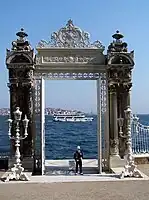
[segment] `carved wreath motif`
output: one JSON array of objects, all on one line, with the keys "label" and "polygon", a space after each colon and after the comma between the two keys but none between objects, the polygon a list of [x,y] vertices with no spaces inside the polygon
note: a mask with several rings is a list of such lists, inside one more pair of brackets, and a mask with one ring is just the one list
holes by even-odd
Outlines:
[{"label": "carved wreath motif", "polygon": [[101,43],[99,40],[98,42],[98,40],[93,43],[90,42],[90,37],[89,33],[86,32],[81,30],[79,27],[74,26],[74,25],[72,21],[73,20],[69,20],[66,25],[66,26],[60,29],[59,31],[55,32],[51,35],[51,39],[50,41],[42,40],[38,43],[37,47],[42,48],[54,47],[69,48],[98,48],[102,50],[106,49],[105,48]]}]

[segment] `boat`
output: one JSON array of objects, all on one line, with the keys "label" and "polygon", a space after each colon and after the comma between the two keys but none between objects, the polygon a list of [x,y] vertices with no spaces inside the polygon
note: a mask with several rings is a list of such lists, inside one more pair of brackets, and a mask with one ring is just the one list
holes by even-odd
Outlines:
[{"label": "boat", "polygon": [[86,117],[85,114],[58,114],[53,116],[53,121],[58,122],[89,122],[93,121],[93,117]]}]

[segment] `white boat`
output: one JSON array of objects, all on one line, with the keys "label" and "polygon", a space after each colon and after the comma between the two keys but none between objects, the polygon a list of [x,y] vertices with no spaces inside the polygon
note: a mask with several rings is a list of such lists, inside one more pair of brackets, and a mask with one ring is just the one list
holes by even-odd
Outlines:
[{"label": "white boat", "polygon": [[57,115],[54,115],[53,117],[53,121],[58,122],[89,122],[93,121],[93,117],[87,117],[83,114],[76,115],[70,114],[69,115],[65,114],[61,114]]}]

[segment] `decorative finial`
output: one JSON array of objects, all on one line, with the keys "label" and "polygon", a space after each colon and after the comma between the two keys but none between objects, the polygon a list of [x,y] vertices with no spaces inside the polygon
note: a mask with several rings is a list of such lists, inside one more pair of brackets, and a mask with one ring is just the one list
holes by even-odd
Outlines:
[{"label": "decorative finial", "polygon": [[28,36],[28,34],[24,32],[24,30],[25,29],[21,28],[21,31],[17,32],[16,35],[21,38],[23,39],[24,38]]},{"label": "decorative finial", "polygon": [[117,30],[115,34],[111,36],[115,39],[118,40],[119,40],[123,38],[124,36]]},{"label": "decorative finial", "polygon": [[122,41],[121,39],[124,37],[121,33],[117,30],[115,34],[111,36],[116,40],[112,40],[114,41],[108,46],[108,51],[113,52],[127,52],[127,43]]},{"label": "decorative finial", "polygon": [[25,33],[23,28],[21,28],[21,30],[15,34],[20,38],[17,38],[17,40],[12,42],[12,50],[15,51],[25,51],[23,50],[27,51],[30,51],[31,49],[31,45],[30,47],[29,41],[27,41],[25,37],[29,36],[27,35],[29,34]]},{"label": "decorative finial", "polygon": [[70,19],[69,19],[66,25],[69,27],[71,26],[75,26],[73,24],[73,21]]}]

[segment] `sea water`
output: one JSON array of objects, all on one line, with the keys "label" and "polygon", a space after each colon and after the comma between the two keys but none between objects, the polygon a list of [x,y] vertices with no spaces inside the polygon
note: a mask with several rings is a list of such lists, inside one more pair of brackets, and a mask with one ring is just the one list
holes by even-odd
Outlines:
[{"label": "sea water", "polygon": [[[46,159],[61,159],[72,158],[75,150],[78,145],[83,149],[85,159],[86,158],[97,158],[97,117],[93,115],[94,119],[92,122],[76,122],[78,123],[70,122],[53,122],[51,116],[46,116],[45,121],[45,149]],[[9,146],[10,142],[8,136],[8,116],[0,116],[0,153],[5,152],[9,152]],[[139,115],[140,121],[142,123],[146,125],[149,125],[149,115]]]}]

